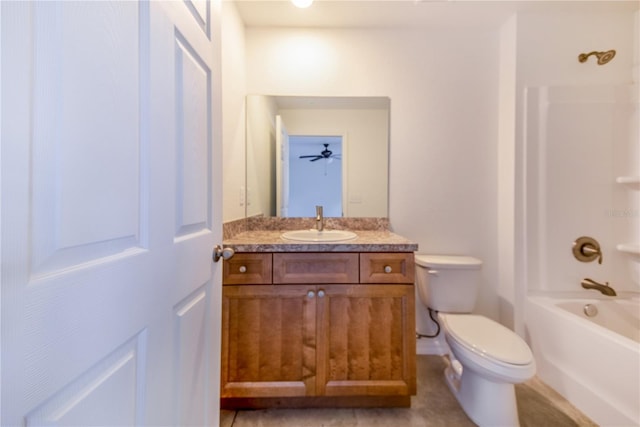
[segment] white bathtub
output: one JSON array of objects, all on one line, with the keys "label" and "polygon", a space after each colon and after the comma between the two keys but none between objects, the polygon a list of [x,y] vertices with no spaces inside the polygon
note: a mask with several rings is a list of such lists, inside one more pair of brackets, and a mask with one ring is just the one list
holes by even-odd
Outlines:
[{"label": "white bathtub", "polygon": [[[562,298],[546,296],[528,296],[525,318],[525,334],[535,356],[538,370],[537,375],[566,398],[575,406],[601,426],[640,426],[640,300],[637,296],[625,298],[585,298],[583,293],[576,298]],[[598,314],[589,318],[584,312],[584,307],[588,304],[597,309]]]}]

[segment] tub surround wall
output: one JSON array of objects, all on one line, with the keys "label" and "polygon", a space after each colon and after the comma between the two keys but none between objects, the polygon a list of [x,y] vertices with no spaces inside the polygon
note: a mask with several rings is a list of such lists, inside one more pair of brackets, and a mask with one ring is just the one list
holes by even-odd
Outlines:
[{"label": "tub surround wall", "polygon": [[[618,176],[630,174],[638,167],[637,156],[639,143],[637,99],[629,103],[629,94],[637,92],[632,86],[638,59],[638,11],[611,8],[598,12],[584,5],[572,13],[555,14],[543,13],[523,13],[518,15],[517,36],[517,120],[514,165],[517,185],[514,200],[518,213],[516,217],[516,245],[519,249],[514,282],[528,291],[537,290],[552,292],[580,291],[580,280],[588,276],[600,281],[609,281],[620,290],[639,290],[640,282],[633,278],[630,269],[634,263],[632,258],[616,250],[615,245],[634,239],[632,231],[639,221],[637,201],[623,200],[626,195],[633,197],[633,192],[623,190],[615,181]],[[572,241],[583,235],[590,235],[605,245],[603,265],[581,263],[571,256]],[[616,49],[616,58],[602,67],[591,61],[580,63],[576,57],[582,51]],[[526,294],[521,292],[515,308],[517,312],[524,313]],[[591,170],[580,183],[580,170]],[[545,116],[536,117],[536,110],[543,106]],[[563,156],[561,163],[552,150]],[[539,95],[543,97],[536,103],[533,98]],[[622,217],[619,212],[633,214]]]},{"label": "tub surround wall", "polygon": [[[622,243],[637,245],[638,235],[631,230],[639,224],[638,207],[630,197],[638,192],[616,183],[616,178],[629,172],[626,164],[629,142],[633,137],[628,133],[635,106],[629,101],[632,90],[631,85],[567,86],[529,88],[527,92],[527,167],[528,225],[527,238],[528,246],[529,290],[553,292],[581,291],[580,282],[586,276],[600,282],[609,282],[616,291],[640,291],[640,283],[633,273],[633,255],[620,252],[616,247]],[[584,235],[594,237],[600,244],[604,262],[583,263],[575,259],[572,252],[573,241]],[[567,123],[575,123],[573,127],[567,128]]]}]

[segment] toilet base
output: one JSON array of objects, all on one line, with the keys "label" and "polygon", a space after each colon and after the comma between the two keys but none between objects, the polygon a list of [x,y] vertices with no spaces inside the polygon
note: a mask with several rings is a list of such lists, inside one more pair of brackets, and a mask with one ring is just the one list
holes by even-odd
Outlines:
[{"label": "toilet base", "polygon": [[447,385],[458,401],[465,412],[474,423],[481,427],[510,427],[519,426],[519,422],[514,385],[510,383],[500,383],[488,380],[466,367],[463,367],[463,371],[461,376],[456,375],[449,363],[444,373]]},{"label": "toilet base", "polygon": [[416,338],[416,353],[422,355],[431,355],[444,356],[452,353],[444,337],[443,332],[436,337],[432,338]]}]

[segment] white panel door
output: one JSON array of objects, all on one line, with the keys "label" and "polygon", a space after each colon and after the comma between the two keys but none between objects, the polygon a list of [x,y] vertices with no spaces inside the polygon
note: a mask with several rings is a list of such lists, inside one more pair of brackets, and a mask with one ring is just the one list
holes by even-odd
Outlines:
[{"label": "white panel door", "polygon": [[217,425],[219,384],[220,270],[211,260],[212,247],[221,241],[220,100],[218,4],[206,2],[75,2],[1,2],[2,79],[1,152],[1,327],[1,425],[106,425]]}]

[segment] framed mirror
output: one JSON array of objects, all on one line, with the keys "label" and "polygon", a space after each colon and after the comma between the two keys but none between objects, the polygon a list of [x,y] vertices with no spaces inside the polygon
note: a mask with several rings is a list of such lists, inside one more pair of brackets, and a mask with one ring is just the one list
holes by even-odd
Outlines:
[{"label": "framed mirror", "polygon": [[305,97],[295,96],[249,95],[246,99],[246,216],[275,216],[298,217],[315,216],[315,205],[323,205],[326,217],[388,217],[389,114],[391,101],[386,97]]}]

